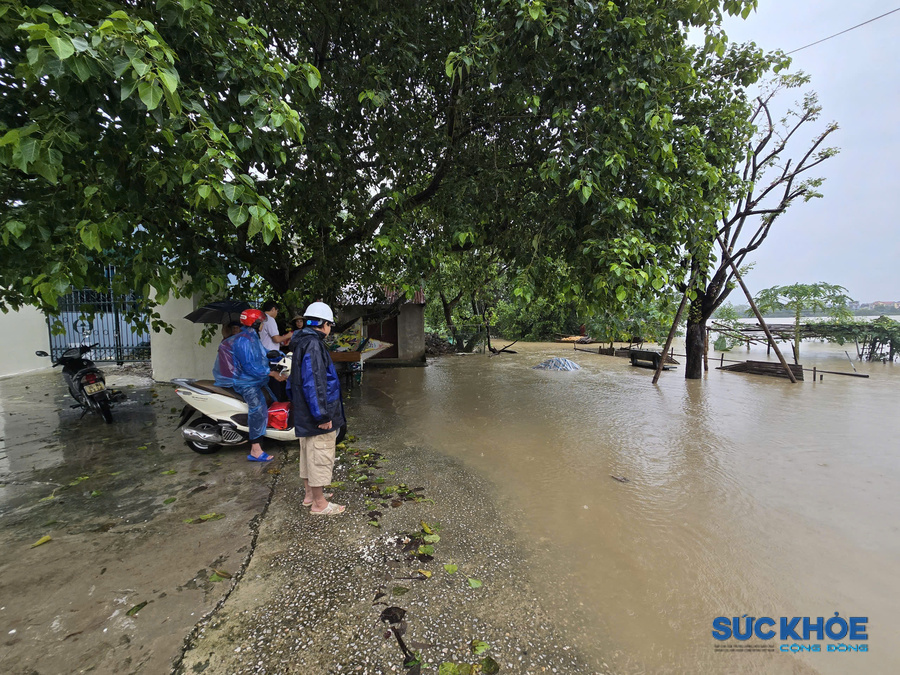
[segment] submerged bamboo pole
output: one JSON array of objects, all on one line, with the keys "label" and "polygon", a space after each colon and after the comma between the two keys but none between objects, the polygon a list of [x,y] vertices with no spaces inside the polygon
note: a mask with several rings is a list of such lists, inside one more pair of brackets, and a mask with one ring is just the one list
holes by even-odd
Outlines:
[{"label": "submerged bamboo pole", "polygon": [[667,354],[669,350],[680,320],[680,318],[687,301],[688,295],[686,290],[684,294],[680,305],[678,309],[664,347],[651,384],[656,384],[663,369]]},{"label": "submerged bamboo pole", "polygon": [[731,268],[759,322],[789,378],[792,383],[798,382],[791,369],[784,358],[771,333],[743,280],[732,258],[728,255],[728,251],[718,234],[716,238],[723,252],[724,256],[728,257]]}]

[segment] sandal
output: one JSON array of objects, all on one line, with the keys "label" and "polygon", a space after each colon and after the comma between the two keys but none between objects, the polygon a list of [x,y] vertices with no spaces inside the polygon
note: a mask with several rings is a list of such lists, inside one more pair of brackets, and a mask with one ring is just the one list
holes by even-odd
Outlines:
[{"label": "sandal", "polygon": [[[308,508],[312,506],[313,502],[312,501],[308,502],[307,503],[304,498],[304,501],[302,501],[303,506],[308,507]],[[325,493],[324,496],[327,499],[333,497],[333,493]]]},{"label": "sandal", "polygon": [[259,457],[254,457],[252,454],[247,456],[247,460],[253,462],[268,462],[274,459],[274,457],[267,454],[267,453],[263,452]]},{"label": "sandal", "polygon": [[309,511],[313,515],[340,515],[346,510],[346,506],[342,505],[335,504],[334,502],[329,502],[328,506],[323,510],[319,512],[313,511]]}]

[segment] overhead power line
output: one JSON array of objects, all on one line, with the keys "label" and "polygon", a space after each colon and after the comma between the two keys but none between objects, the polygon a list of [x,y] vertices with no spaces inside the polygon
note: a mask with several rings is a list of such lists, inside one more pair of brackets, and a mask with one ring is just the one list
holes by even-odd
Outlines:
[{"label": "overhead power line", "polygon": [[868,24],[900,11],[900,7],[897,8],[886,13],[864,22],[830,36],[791,51],[787,52],[788,55],[808,48],[834,38]]}]

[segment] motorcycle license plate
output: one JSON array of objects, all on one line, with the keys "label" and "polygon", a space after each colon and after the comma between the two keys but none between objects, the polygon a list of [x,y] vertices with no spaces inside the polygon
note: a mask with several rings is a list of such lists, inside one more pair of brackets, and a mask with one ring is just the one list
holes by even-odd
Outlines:
[{"label": "motorcycle license plate", "polygon": [[92,395],[101,391],[105,390],[105,384],[100,382],[95,383],[87,385],[83,388],[86,395]]}]

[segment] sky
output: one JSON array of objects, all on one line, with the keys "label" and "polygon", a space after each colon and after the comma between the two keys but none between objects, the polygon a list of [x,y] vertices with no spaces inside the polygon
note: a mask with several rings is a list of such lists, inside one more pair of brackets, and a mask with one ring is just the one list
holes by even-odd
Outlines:
[{"label": "sky", "polygon": [[[820,190],[824,198],[796,203],[776,221],[767,240],[754,255],[755,267],[744,280],[752,293],[776,285],[823,282],[844,286],[855,301],[900,301],[900,207],[900,74],[900,11],[851,31],[793,54],[792,73],[800,69],[811,76],[810,87],[818,93],[823,109],[819,127],[833,120],[841,127],[829,137],[827,145],[839,147],[842,151],[813,170],[826,179]],[[790,52],[899,8],[900,0],[759,0],[759,9],[745,20],[729,19],[724,26],[732,42],[756,42],[762,49]]]}]

